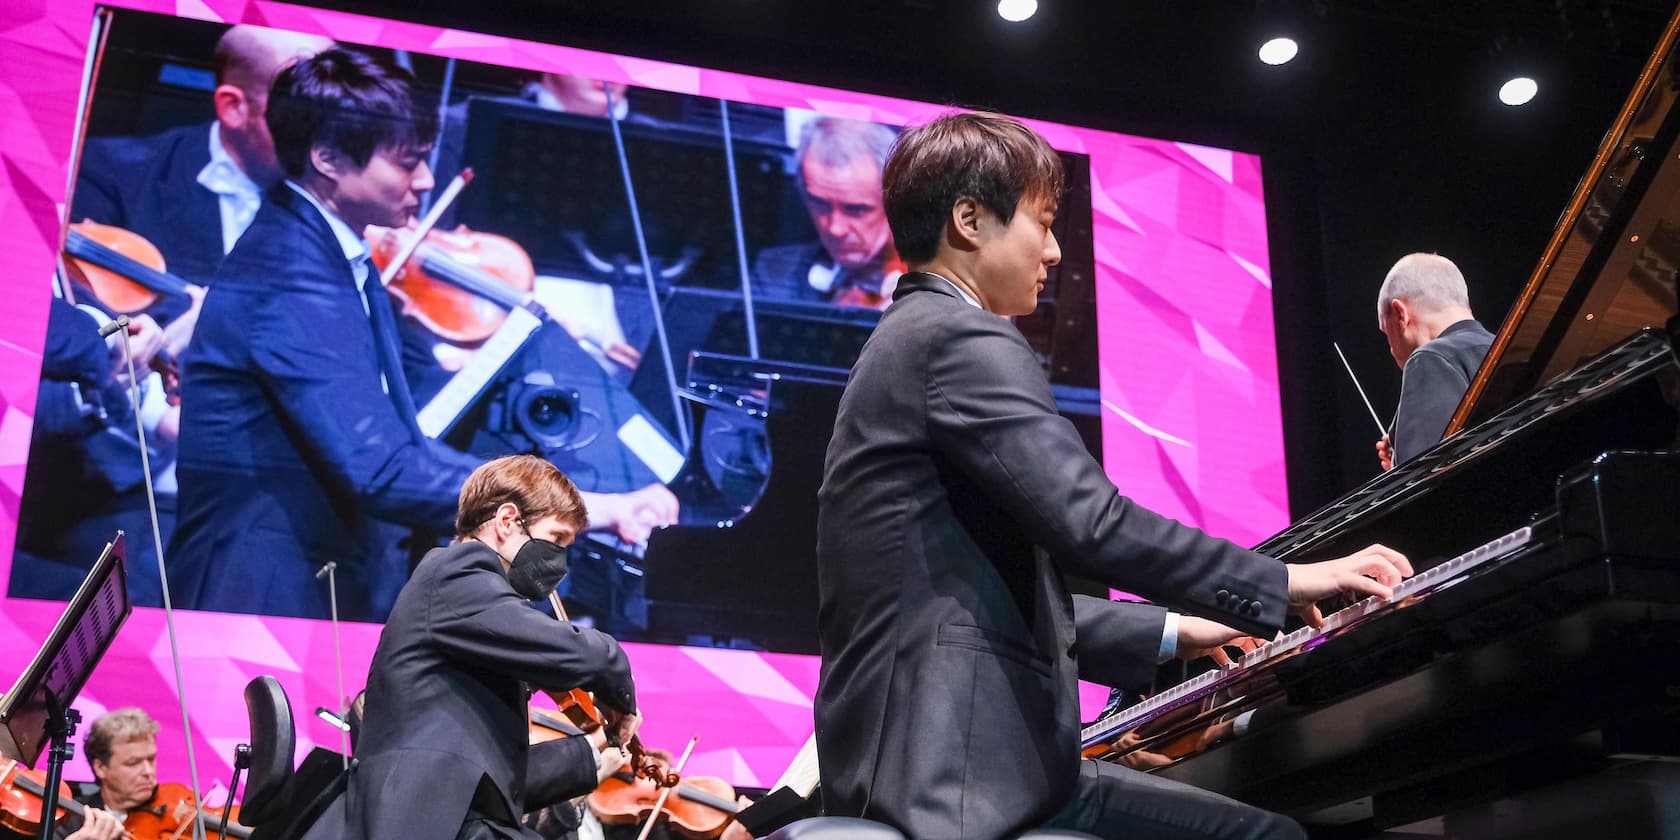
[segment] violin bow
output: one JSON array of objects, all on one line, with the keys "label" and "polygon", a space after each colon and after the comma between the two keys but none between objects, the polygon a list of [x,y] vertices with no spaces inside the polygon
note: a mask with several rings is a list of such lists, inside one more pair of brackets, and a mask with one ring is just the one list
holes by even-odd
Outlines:
[{"label": "violin bow", "polygon": [[454,178],[420,221],[414,234],[405,244],[400,247],[394,256],[386,265],[380,277],[381,285],[388,285],[407,263],[443,214],[473,177],[473,170],[469,166]]},{"label": "violin bow", "polygon": [[[650,833],[663,809],[665,804],[676,784],[674,781],[671,785],[661,786],[660,794],[646,822],[638,835],[637,840],[647,840]],[[679,776],[696,745],[699,736],[694,735],[669,774],[673,777]]]},{"label": "violin bow", "polygon": [[552,590],[547,598],[555,611],[556,616],[559,620],[569,622],[569,618],[567,615],[561,599],[558,595],[557,590]]}]

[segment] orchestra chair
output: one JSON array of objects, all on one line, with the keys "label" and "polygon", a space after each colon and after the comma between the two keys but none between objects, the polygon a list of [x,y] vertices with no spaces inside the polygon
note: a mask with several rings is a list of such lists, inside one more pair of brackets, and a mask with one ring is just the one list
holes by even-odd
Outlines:
[{"label": "orchestra chair", "polygon": [[251,731],[249,749],[250,769],[239,821],[253,829],[252,840],[291,840],[302,836],[347,785],[349,770],[344,769],[342,755],[317,746],[295,770],[293,764],[296,746],[295,724],[286,692],[274,677],[263,675],[252,680],[244,691]]}]

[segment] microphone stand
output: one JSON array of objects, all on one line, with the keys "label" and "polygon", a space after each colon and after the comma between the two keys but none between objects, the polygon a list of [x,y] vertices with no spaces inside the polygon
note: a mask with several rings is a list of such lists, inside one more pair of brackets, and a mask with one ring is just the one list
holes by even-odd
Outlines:
[{"label": "microphone stand", "polygon": [[[334,639],[335,663],[337,674],[337,691],[341,705],[338,707],[346,720],[349,705],[344,686],[338,605],[336,594],[336,561],[329,561],[314,574],[317,580],[326,578],[329,588],[329,597]],[[344,771],[349,769],[350,744],[348,727],[340,727],[341,756]]]},{"label": "microphone stand", "polygon": [[[119,332],[129,375],[129,388],[142,462],[142,469],[158,569],[167,629],[183,725],[191,789],[195,808],[202,801],[195,757],[192,730],[187,708],[176,630],[173,620],[173,610],[161,537],[147,442],[141,415],[140,397],[128,328],[130,322],[127,316],[120,316],[98,329],[102,338]],[[205,840],[203,821],[194,819],[193,840]]]}]

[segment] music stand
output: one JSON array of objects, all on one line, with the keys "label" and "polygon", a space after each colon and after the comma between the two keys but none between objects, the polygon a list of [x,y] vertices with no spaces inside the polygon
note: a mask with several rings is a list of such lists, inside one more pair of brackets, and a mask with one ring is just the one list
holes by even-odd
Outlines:
[{"label": "music stand", "polygon": [[120,531],[102,553],[67,606],[45,644],[0,703],[0,718],[10,750],[23,763],[31,767],[49,742],[47,775],[43,791],[41,840],[52,838],[63,764],[74,754],[67,742],[80,720],[80,714],[70,706],[133,609],[126,585],[124,534]]}]

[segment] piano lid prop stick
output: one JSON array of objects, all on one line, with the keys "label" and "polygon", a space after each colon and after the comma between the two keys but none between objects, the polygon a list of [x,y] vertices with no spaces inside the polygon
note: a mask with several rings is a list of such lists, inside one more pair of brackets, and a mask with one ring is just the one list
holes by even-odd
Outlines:
[{"label": "piano lid prop stick", "polygon": [[388,286],[397,273],[401,271],[416,250],[462,190],[473,179],[473,170],[468,166],[452,180],[418,224],[413,236],[407,239],[383,270],[379,278],[382,285]]},{"label": "piano lid prop stick", "polygon": [[1345,355],[1336,342],[1332,342],[1333,346],[1341,360],[1346,370],[1379,430],[1379,435],[1385,437],[1389,434],[1373,407]]}]

